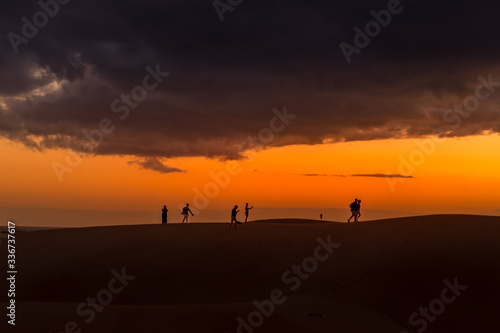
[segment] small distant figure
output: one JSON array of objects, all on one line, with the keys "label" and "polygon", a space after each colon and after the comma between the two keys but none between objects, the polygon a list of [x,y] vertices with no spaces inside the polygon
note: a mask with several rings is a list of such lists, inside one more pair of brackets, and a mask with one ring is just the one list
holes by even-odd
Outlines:
[{"label": "small distant figure", "polygon": [[253,209],[253,206],[251,207],[250,208],[248,203],[246,203],[245,210],[245,223],[247,223],[248,216],[249,214],[249,210]]},{"label": "small distant figure", "polygon": [[358,200],[357,209],[357,215],[356,217],[355,222],[358,222],[360,215],[361,217],[360,209],[361,199]]},{"label": "small distant figure", "polygon": [[350,221],[353,217],[355,223],[358,215],[358,199],[356,198],[354,202],[350,204],[351,216],[348,220],[348,223],[350,223]]},{"label": "small distant figure", "polygon": [[323,218],[323,214],[321,212],[320,216],[320,220],[324,219]]},{"label": "small distant figure", "polygon": [[195,216],[194,215],[190,209],[189,206],[188,202],[185,207],[183,209],[181,214],[184,217],[182,223],[186,222],[186,224],[190,223],[188,221],[189,213],[191,213],[191,216]]},{"label": "small distant figure", "polygon": [[235,223],[235,230],[237,226],[237,224],[241,224],[241,222],[237,221],[237,220],[236,216],[239,211],[237,206],[236,204],[232,210],[231,215],[231,224],[230,222],[229,229],[230,229],[232,224]]},{"label": "small distant figure", "polygon": [[167,224],[167,216],[168,210],[165,204],[162,209],[162,226]]}]

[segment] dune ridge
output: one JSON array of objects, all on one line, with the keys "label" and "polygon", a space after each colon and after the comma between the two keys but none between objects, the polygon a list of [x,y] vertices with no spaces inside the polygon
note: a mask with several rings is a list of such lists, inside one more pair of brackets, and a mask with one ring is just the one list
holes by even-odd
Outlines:
[{"label": "dune ridge", "polygon": [[[254,332],[322,332],[326,330],[341,332],[416,332],[420,326],[412,326],[407,319],[411,314],[440,296],[444,281],[456,279],[468,288],[432,322],[428,323],[425,332],[489,332],[500,327],[497,319],[500,271],[496,259],[500,254],[500,217],[453,215],[438,215],[401,218],[347,224],[289,219],[251,222],[228,231],[227,224],[145,225],[43,230],[19,234],[18,258],[20,269],[17,300],[19,309],[18,332],[63,332],[66,322],[73,321],[85,332],[146,332],[160,329],[188,332],[238,332],[238,316],[246,320],[257,307],[251,302],[268,300],[273,289],[284,290],[285,303],[275,306],[273,313],[257,328],[249,327]],[[80,304],[107,286],[114,270],[122,270],[135,277],[125,288],[88,323],[75,311]],[[326,260],[318,263],[317,268],[293,292],[283,280],[283,273],[313,256],[319,238],[329,238],[341,246]]]}]

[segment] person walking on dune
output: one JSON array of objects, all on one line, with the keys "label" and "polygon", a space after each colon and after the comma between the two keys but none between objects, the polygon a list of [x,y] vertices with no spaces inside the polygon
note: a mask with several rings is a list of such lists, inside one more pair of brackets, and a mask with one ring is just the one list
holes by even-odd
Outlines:
[{"label": "person walking on dune", "polygon": [[356,198],[354,202],[350,204],[350,210],[352,215],[351,216],[348,220],[348,224],[353,217],[355,222],[356,222],[356,218],[358,214],[358,199]]},{"label": "person walking on dune", "polygon": [[239,211],[237,206],[236,204],[232,210],[231,215],[231,222],[229,226],[229,230],[234,221],[235,225],[235,230],[237,226],[237,224],[241,224],[241,222],[238,222],[236,216]]},{"label": "person walking on dune", "polygon": [[245,223],[247,223],[248,216],[249,214],[249,210],[254,208],[253,207],[253,206],[251,207],[250,208],[248,203],[246,203],[245,210]]},{"label": "person walking on dune", "polygon": [[185,207],[183,209],[181,214],[184,217],[182,223],[186,222],[186,224],[190,223],[188,221],[189,214],[190,212],[193,217],[194,215],[190,209],[189,206],[188,202]]},{"label": "person walking on dune", "polygon": [[167,224],[167,218],[168,208],[167,210],[166,206],[165,204],[162,210],[162,226]]},{"label": "person walking on dune", "polygon": [[359,217],[361,216],[360,209],[361,199],[359,199],[357,205],[357,216],[356,214],[355,222],[358,222]]}]

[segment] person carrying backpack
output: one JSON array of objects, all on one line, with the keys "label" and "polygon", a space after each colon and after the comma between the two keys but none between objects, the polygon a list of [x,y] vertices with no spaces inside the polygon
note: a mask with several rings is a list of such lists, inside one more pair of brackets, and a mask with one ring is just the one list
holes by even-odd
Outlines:
[{"label": "person carrying backpack", "polygon": [[356,198],[354,202],[350,204],[351,217],[347,220],[349,224],[350,222],[350,221],[353,217],[355,222],[357,221],[358,211],[358,199]]}]

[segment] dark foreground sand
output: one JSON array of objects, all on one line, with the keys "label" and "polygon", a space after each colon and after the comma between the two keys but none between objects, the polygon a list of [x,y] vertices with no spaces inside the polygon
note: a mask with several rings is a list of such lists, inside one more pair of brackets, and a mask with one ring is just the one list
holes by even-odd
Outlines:
[{"label": "dark foreground sand", "polygon": [[[17,264],[18,268],[16,329],[6,324],[8,318],[3,314],[2,332],[122,332],[245,332],[418,332],[442,332],[498,332],[500,328],[500,217],[489,217],[444,215],[406,218],[352,224],[289,220],[253,222],[229,231],[226,224],[152,225],[49,230],[19,233],[17,240]],[[252,302],[269,300],[272,291],[278,304],[272,312],[267,301],[263,310],[269,317],[260,314]],[[332,242],[342,244],[330,254],[318,242],[318,237],[327,242],[329,234]],[[427,318],[415,314],[412,325],[408,318],[421,307],[428,307],[431,302],[435,315],[430,310]],[[91,307],[81,303],[98,295],[108,305]],[[126,274],[136,278],[121,283],[115,279],[112,270],[122,272],[123,267]],[[446,290],[445,280],[467,286],[466,290]],[[302,265],[303,261],[310,273],[289,271],[293,265]],[[247,323],[249,318],[256,327],[238,324],[238,316]],[[6,292],[2,292],[2,308],[6,306]],[[306,258],[314,257],[315,251],[322,262]],[[5,272],[5,260],[1,260],[0,267]]]}]

